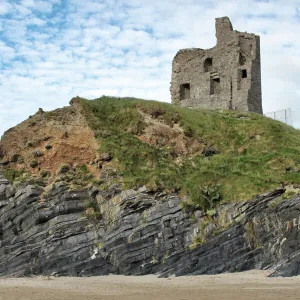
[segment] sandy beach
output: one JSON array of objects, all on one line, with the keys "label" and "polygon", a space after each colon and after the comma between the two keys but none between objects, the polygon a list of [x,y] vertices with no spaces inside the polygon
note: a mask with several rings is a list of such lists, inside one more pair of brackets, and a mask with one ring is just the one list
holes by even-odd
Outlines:
[{"label": "sandy beach", "polygon": [[75,278],[67,277],[51,278],[47,277],[25,278],[10,278],[0,279],[0,300],[46,300],[50,299],[61,300],[87,300],[110,299],[114,300],[141,299],[145,300],[154,299],[191,300],[191,299],[228,300],[238,299],[243,300],[265,300],[300,299],[300,277],[284,278],[268,278],[266,273],[262,271],[250,271],[245,273],[233,274],[226,274],[210,276],[173,277],[164,279],[158,278],[153,275],[137,277],[131,277],[111,275],[103,277]]}]

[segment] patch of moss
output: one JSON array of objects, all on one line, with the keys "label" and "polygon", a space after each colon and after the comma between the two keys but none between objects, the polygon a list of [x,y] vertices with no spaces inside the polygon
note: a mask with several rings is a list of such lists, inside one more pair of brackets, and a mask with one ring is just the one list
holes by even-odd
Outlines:
[{"label": "patch of moss", "polygon": [[251,249],[255,249],[260,247],[260,244],[255,232],[254,224],[253,220],[249,220],[245,225],[245,236],[248,242],[249,246]]},{"label": "patch of moss", "polygon": [[3,170],[3,174],[6,179],[11,183],[13,183],[15,181],[20,181],[20,179],[25,173],[25,169],[16,170],[14,169],[4,168]]},{"label": "patch of moss", "polygon": [[194,249],[200,245],[204,244],[205,242],[205,238],[204,240],[203,236],[196,236],[196,238],[195,236],[191,245],[189,245],[188,250],[190,250]]}]

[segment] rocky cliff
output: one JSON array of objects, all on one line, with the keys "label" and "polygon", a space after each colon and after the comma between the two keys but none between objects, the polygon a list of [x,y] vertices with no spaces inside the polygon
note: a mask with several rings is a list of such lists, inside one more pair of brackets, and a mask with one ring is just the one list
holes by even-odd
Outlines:
[{"label": "rocky cliff", "polygon": [[28,119],[5,133],[0,142],[0,275],[25,276],[36,274],[49,274],[83,276],[110,274],[145,274],[156,273],[162,276],[235,272],[255,268],[268,269],[273,276],[280,275],[289,276],[299,274],[299,266],[300,190],[300,131],[257,114],[232,111],[203,111],[177,107],[164,103],[128,98],[124,99],[105,97],[91,101],[78,98],[71,99],[71,106],[49,112],[39,111]]},{"label": "rocky cliff", "polygon": [[37,185],[19,185],[16,189],[0,174],[0,275],[25,276],[41,274],[51,274],[81,276],[114,274],[146,274],[157,273],[163,276],[173,275],[210,274],[242,271],[254,268],[268,269],[272,275],[290,276],[300,274],[300,247],[299,227],[300,197],[296,196],[287,200],[281,200],[284,190],[280,189],[260,196],[251,201],[221,205],[214,211],[206,215],[200,210],[183,209],[177,194],[153,193],[143,187],[137,190],[123,190],[117,185],[112,185],[105,191],[93,187],[73,191],[68,184],[62,182],[54,183],[49,190]]}]

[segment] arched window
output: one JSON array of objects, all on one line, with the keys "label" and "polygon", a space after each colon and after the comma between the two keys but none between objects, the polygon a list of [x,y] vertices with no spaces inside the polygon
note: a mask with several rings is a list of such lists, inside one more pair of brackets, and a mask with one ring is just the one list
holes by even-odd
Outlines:
[{"label": "arched window", "polygon": [[205,72],[209,72],[212,71],[212,66],[213,62],[212,58],[207,58],[204,62],[204,70]]}]

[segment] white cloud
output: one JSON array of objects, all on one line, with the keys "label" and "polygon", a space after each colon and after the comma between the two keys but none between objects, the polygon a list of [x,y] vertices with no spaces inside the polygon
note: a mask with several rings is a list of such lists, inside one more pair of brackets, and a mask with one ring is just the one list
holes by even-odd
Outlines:
[{"label": "white cloud", "polygon": [[10,12],[12,8],[12,6],[8,1],[4,0],[0,0],[0,15],[4,15]]},{"label": "white cloud", "polygon": [[34,0],[22,0],[21,2],[21,6],[25,8],[24,9],[29,8],[33,10],[35,10],[46,13],[50,13],[52,10],[52,4],[58,3],[60,2],[56,2],[52,1],[52,3],[48,1]]},{"label": "white cloud", "polygon": [[2,63],[9,62],[13,59],[14,59],[15,55],[15,50],[12,48],[7,46],[2,42],[0,40],[0,51],[1,55]]},{"label": "white cloud", "polygon": [[18,5],[16,3],[15,8],[20,16],[25,17],[23,16],[30,15],[31,13],[31,12],[28,8],[24,7],[26,6]]},{"label": "white cloud", "polygon": [[50,13],[52,10],[52,4],[46,1],[36,1],[35,6],[34,8],[39,11],[41,12]]},{"label": "white cloud", "polygon": [[8,1],[0,0],[0,29],[1,33],[0,42],[1,59],[0,64],[0,133],[34,113],[40,107],[50,110],[67,104],[72,97],[77,95],[88,98],[95,98],[105,94],[120,96],[132,96],[171,102],[169,88],[171,77],[171,65],[173,57],[179,49],[192,47],[209,48],[215,45],[214,18],[227,15],[231,18],[234,29],[261,34],[263,98],[264,111],[271,111],[291,107],[294,112],[294,122],[300,126],[300,87],[300,42],[298,35],[300,28],[300,15],[296,16],[300,4],[299,0],[260,2],[253,0],[155,0],[151,1],[123,0],[100,1],[92,0],[46,0],[12,0]]}]

